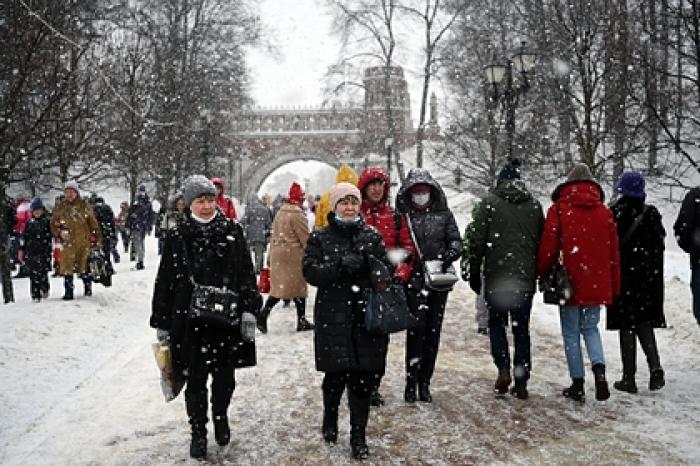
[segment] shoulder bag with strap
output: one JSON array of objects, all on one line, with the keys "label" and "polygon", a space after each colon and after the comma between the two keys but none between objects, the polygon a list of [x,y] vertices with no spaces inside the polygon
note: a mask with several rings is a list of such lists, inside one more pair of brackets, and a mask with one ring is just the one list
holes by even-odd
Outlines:
[{"label": "shoulder bag with strap", "polygon": [[559,205],[557,202],[556,206],[557,218],[559,226],[559,233],[558,231],[559,243],[558,256],[557,260],[550,270],[543,276],[540,282],[540,289],[543,293],[543,301],[547,304],[551,304],[563,306],[573,295],[573,289],[569,275],[563,263],[563,227],[560,214]]},{"label": "shoulder bag with strap", "polygon": [[642,212],[636,217],[632,225],[628,229],[620,240],[620,248],[630,239],[633,234],[638,228],[642,221],[644,216],[649,209],[649,205],[644,205]]},{"label": "shoulder bag with strap", "polygon": [[444,272],[443,269],[443,261],[439,260],[425,260],[419,245],[412,226],[410,215],[406,213],[406,218],[410,234],[415,246],[420,261],[422,265],[425,287],[430,290],[440,292],[450,291],[458,279],[454,266],[451,263]]},{"label": "shoulder bag with strap", "polygon": [[[217,328],[235,331],[240,331],[241,319],[241,311],[238,307],[239,299],[238,293],[225,287],[218,287],[198,284],[195,280],[190,264],[190,260],[186,243],[182,237],[182,243],[185,265],[189,280],[193,287],[188,312],[188,318],[197,320],[204,324]],[[238,281],[236,273],[233,281]]]}]

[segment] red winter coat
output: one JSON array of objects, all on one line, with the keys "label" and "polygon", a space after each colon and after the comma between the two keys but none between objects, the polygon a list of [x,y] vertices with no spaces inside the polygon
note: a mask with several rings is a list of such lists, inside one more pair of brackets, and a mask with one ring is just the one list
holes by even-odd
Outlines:
[{"label": "red winter coat", "polygon": [[541,277],[555,264],[561,244],[563,247],[564,264],[570,276],[573,289],[573,296],[565,305],[591,305],[610,304],[620,292],[620,264],[618,240],[615,221],[612,213],[603,203],[604,196],[601,187],[593,181],[575,181],[565,183],[557,187],[552,196],[554,203],[548,210],[539,249],[538,260],[538,273]]},{"label": "red winter coat", "polygon": [[237,215],[234,203],[231,199],[226,196],[222,194],[216,197],[217,206],[221,209],[225,216],[227,218],[232,220],[237,219]]},{"label": "red winter coat", "polygon": [[375,227],[383,238],[387,251],[397,248],[404,248],[410,254],[409,258],[398,266],[395,271],[394,276],[400,278],[406,285],[411,277],[416,255],[415,247],[411,239],[405,215],[400,215],[400,226],[397,231],[394,211],[387,203],[390,183],[388,175],[379,167],[370,167],[362,173],[358,182],[358,188],[364,197],[364,189],[371,180],[384,179],[385,185],[384,195],[379,203],[374,205],[365,200],[361,205],[361,212],[367,225]]}]

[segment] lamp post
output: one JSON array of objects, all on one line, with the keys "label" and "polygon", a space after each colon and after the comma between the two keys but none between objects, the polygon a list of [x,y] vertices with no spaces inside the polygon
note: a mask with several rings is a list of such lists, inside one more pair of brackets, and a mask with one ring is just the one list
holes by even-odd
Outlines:
[{"label": "lamp post", "polygon": [[391,174],[392,154],[392,150],[393,138],[391,137],[387,137],[384,141],[385,148],[387,157],[387,174],[391,179]]},{"label": "lamp post", "polygon": [[529,83],[526,75],[534,66],[536,59],[536,55],[525,48],[525,42],[522,42],[518,52],[511,57],[500,61],[495,60],[492,64],[485,67],[485,73],[488,84],[492,85],[492,101],[496,104],[501,103],[504,107],[506,114],[507,148],[509,160],[513,158],[513,145],[515,126],[515,110],[519,103],[519,98],[529,90]]},{"label": "lamp post", "polygon": [[203,143],[202,150],[202,154],[204,165],[204,175],[209,179],[211,175],[210,170],[209,160],[210,156],[210,137],[212,116],[208,109],[202,108],[199,112],[200,116],[204,123]]}]

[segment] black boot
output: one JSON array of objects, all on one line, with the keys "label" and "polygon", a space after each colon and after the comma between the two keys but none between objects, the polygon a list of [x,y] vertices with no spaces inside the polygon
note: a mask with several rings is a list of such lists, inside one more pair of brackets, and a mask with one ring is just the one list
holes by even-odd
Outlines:
[{"label": "black boot", "polygon": [[324,408],[323,418],[322,425],[322,433],[324,440],[328,443],[334,443],[337,441],[338,429],[337,424],[338,416],[338,412],[337,407],[328,409]]},{"label": "black boot", "polygon": [[607,381],[605,375],[605,365],[600,363],[593,365],[592,370],[594,374],[595,382],[595,386],[596,400],[600,401],[604,401],[610,398],[610,394]]},{"label": "black boot", "polygon": [[84,296],[92,296],[92,282],[90,278],[88,277],[83,277],[84,289]]},{"label": "black boot", "polygon": [[527,383],[526,379],[516,378],[515,381],[514,386],[511,388],[510,393],[517,398],[523,400],[527,399],[529,395],[527,389]]},{"label": "black boot", "polygon": [[304,316],[300,316],[297,320],[297,325],[296,330],[297,332],[313,330],[315,328],[313,324],[307,321],[305,317]]},{"label": "black boot", "polygon": [[192,424],[192,428],[190,450],[190,456],[195,459],[205,459],[207,451],[207,433],[206,428],[204,424]]},{"label": "black boot", "polygon": [[264,306],[257,316],[257,328],[261,333],[266,334],[268,330],[267,323],[268,319],[271,309],[266,306]]},{"label": "black boot", "polygon": [[404,398],[405,402],[410,403],[415,403],[417,399],[416,388],[417,382],[416,378],[409,375],[406,378],[406,384],[404,394]]},{"label": "black boot", "polygon": [[214,429],[215,439],[218,445],[223,446],[227,445],[230,441],[230,429],[228,420],[227,415],[214,415],[213,418]]},{"label": "black boot", "polygon": [[570,387],[564,389],[562,393],[564,397],[569,398],[575,401],[583,402],[585,397],[584,384],[584,378],[574,378]]},{"label": "black boot", "polygon": [[506,394],[510,385],[512,381],[509,368],[500,368],[494,387],[494,391],[498,394]]},{"label": "black boot", "polygon": [[144,269],[144,265],[143,262],[139,261],[136,264],[136,270],[142,270]]},{"label": "black boot", "polygon": [[379,388],[373,388],[371,393],[370,396],[370,405],[376,407],[384,406],[385,402],[383,398],[378,389]]},{"label": "black boot", "polygon": [[430,392],[429,387],[430,382],[420,381],[418,383],[418,401],[430,403],[432,402],[432,397]]},{"label": "black boot", "polygon": [[64,296],[61,298],[64,300],[73,300],[74,298],[73,292],[74,290],[74,286],[73,277],[72,275],[70,276],[64,276],[64,290],[65,288]]},{"label": "black boot", "polygon": [[350,440],[352,453],[353,458],[361,460],[366,460],[369,456],[369,451],[368,447],[366,443],[366,439],[365,426],[357,425],[351,425],[351,436]]},{"label": "black boot", "polygon": [[651,370],[649,385],[649,390],[655,391],[661,389],[665,384],[665,376],[664,372],[662,368],[658,368]]},{"label": "black boot", "polygon": [[627,376],[623,375],[623,378],[619,381],[614,382],[613,387],[617,390],[627,392],[635,395],[638,391],[635,380],[633,376]]}]

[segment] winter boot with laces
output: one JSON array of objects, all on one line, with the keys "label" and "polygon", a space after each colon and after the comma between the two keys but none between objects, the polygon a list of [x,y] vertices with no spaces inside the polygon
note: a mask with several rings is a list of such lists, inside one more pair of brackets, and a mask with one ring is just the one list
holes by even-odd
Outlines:
[{"label": "winter boot with laces", "polygon": [[607,381],[605,375],[605,365],[601,363],[593,365],[592,370],[594,374],[595,386],[596,400],[600,401],[604,401],[610,398],[610,394]]},{"label": "winter boot with laces", "polygon": [[617,390],[626,392],[632,394],[636,394],[638,391],[634,376],[628,376],[623,375],[622,379],[613,383],[613,387]]},{"label": "winter boot with laces", "polygon": [[584,378],[573,378],[572,381],[572,385],[562,391],[562,395],[567,398],[580,402],[584,401],[585,396],[584,385]]},{"label": "winter boot with laces", "polygon": [[228,420],[227,415],[213,415],[214,432],[216,441],[219,446],[223,446],[227,445],[230,441],[230,429]]},{"label": "winter boot with laces", "polygon": [[494,391],[498,394],[503,394],[507,393],[512,380],[511,377],[509,368],[501,368],[494,386]]},{"label": "winter boot with laces", "polygon": [[664,372],[662,368],[658,368],[651,370],[649,385],[649,390],[655,391],[661,389],[665,384],[665,376]]},{"label": "winter boot with laces", "polygon": [[193,424],[192,429],[190,449],[190,456],[194,459],[205,459],[207,452],[207,433],[206,428],[204,424]]}]

